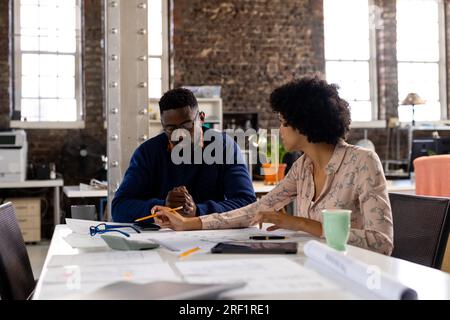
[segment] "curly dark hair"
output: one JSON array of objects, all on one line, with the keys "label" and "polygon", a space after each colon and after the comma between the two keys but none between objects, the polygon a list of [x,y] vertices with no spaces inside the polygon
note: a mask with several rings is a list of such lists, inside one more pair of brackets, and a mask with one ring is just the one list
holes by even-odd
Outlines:
[{"label": "curly dark hair", "polygon": [[312,77],[305,77],[288,83],[278,88],[271,94],[270,101],[271,106],[274,112],[280,113],[288,125],[298,130],[298,132],[306,136],[310,143],[324,143],[336,145],[341,138],[345,139],[350,127],[351,119],[350,111],[348,102],[338,96],[338,85],[330,84],[316,76]]},{"label": "curly dark hair", "polygon": [[177,88],[166,92],[160,100],[159,103],[161,113],[168,110],[179,109],[189,107],[192,109],[198,108],[198,102],[193,93],[189,90],[182,88]]}]

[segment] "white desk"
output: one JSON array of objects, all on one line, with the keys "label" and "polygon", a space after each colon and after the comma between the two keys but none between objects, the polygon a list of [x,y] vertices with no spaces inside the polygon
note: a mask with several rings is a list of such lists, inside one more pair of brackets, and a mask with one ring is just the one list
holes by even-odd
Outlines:
[{"label": "white desk", "polygon": [[[64,194],[69,198],[78,198],[101,197],[107,197],[107,190],[94,190],[96,189],[88,190],[80,190],[80,186],[65,186],[63,189]],[[263,181],[254,181],[253,186],[256,193],[268,193],[273,190],[275,186],[271,185],[265,185]]]},{"label": "white desk", "polygon": [[[69,198],[78,198],[101,197],[107,197],[107,190],[80,190],[79,186],[65,186],[63,189],[64,194]],[[388,180],[388,184],[387,184],[389,192],[415,192],[415,183],[411,180]],[[265,185],[263,181],[253,181],[253,187],[256,194],[265,194],[271,192],[275,187],[275,185]]]},{"label": "white desk", "polygon": [[32,188],[54,188],[54,195],[53,199],[54,211],[54,221],[55,227],[61,223],[60,216],[60,192],[59,188],[64,185],[64,181],[61,179],[57,179],[55,180],[31,180],[23,182],[14,182],[0,183],[0,189],[16,189],[23,188],[21,189]]},{"label": "white desk", "polygon": [[416,187],[415,186],[415,181],[411,179],[404,179],[406,180],[400,179],[402,180],[388,180],[387,182],[387,186],[388,192],[398,193],[415,194]]},{"label": "white desk", "polygon": [[69,198],[96,198],[107,197],[108,195],[108,191],[104,189],[98,189],[82,190],[81,191],[79,186],[65,186],[63,189],[64,194]]},{"label": "white desk", "polygon": [[[450,300],[450,274],[416,264],[394,258],[388,257],[355,247],[349,246],[347,254],[351,256],[359,259],[370,265],[377,266],[383,271],[417,291],[420,299],[437,299]],[[366,293],[356,290],[353,284],[348,280],[340,278],[333,278],[333,275],[317,271],[327,277],[338,285],[339,290],[302,294],[294,294],[275,295],[267,292],[263,295],[252,297],[248,299],[363,299],[374,298]],[[74,249],[67,244],[63,238],[72,232],[66,225],[59,225],[55,230],[53,237],[41,276],[38,282],[34,299],[39,299],[45,287],[42,283],[46,280],[47,266],[51,257],[55,255],[75,255],[86,251],[87,250]],[[257,255],[214,255],[208,252],[201,252],[188,257],[189,261],[198,261],[205,260],[255,258],[262,257]],[[299,242],[299,253],[295,255],[284,256],[308,268],[308,261],[303,254],[302,245],[305,242]],[[176,269],[173,262],[180,261],[175,254],[169,253],[164,249],[160,248],[158,250],[163,260],[171,264]],[[57,298],[63,298],[71,293],[69,289],[64,289],[64,292],[57,292]],[[96,251],[111,250],[107,248],[103,249],[96,249]],[[126,256],[126,251],[122,253]],[[151,264],[148,269],[151,270]]]}]

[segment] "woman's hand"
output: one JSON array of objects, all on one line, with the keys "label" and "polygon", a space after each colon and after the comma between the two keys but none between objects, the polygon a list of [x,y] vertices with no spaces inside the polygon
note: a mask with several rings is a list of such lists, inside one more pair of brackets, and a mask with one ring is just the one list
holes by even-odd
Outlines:
[{"label": "woman's hand", "polygon": [[266,231],[274,231],[279,229],[283,229],[299,231],[302,230],[302,218],[292,216],[284,213],[274,212],[259,212],[252,221],[250,225],[258,224],[261,230],[263,223],[270,223],[274,225],[270,227]]},{"label": "woman's hand", "polygon": [[252,221],[250,225],[258,224],[261,230],[263,223],[270,223],[275,225],[268,228],[267,231],[274,231],[279,229],[283,229],[306,232],[314,236],[318,237],[322,237],[323,232],[322,228],[322,224],[318,221],[313,220],[301,217],[297,217],[289,215],[285,213],[273,212],[259,212]]},{"label": "woman's hand", "polygon": [[160,225],[161,228],[169,228],[176,231],[180,231],[197,230],[202,229],[202,224],[200,218],[190,218],[184,217],[178,213],[170,210],[170,208],[159,206],[155,206],[152,210],[152,214],[157,214],[155,221],[156,224]]}]

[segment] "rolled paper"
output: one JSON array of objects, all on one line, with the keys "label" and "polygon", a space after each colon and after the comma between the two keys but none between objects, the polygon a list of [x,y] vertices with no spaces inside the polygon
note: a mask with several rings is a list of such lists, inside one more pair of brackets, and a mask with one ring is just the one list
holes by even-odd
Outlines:
[{"label": "rolled paper", "polygon": [[314,240],[306,242],[304,248],[304,252],[307,257],[348,279],[357,283],[381,298],[389,300],[418,300],[417,292],[394,279],[390,276],[380,271],[375,273],[373,267],[363,262],[331,248],[326,245]]}]

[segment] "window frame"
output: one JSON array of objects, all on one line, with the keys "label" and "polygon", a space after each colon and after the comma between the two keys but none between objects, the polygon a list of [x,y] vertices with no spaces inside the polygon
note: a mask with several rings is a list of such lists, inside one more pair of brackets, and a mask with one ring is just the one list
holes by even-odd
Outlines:
[{"label": "window frame", "polygon": [[[10,121],[10,128],[39,129],[85,129],[85,123],[84,95],[83,90],[83,62],[82,58],[83,42],[82,36],[83,36],[82,24],[83,0],[75,0],[76,10],[76,28],[75,32],[76,40],[76,50],[75,54],[67,54],[75,57],[75,96],[77,108],[77,119],[72,121],[32,121],[14,120]],[[22,61],[21,57],[24,52],[38,54],[44,53],[53,54],[58,54],[58,52],[34,51],[21,51],[21,36],[20,32],[21,28],[20,14],[21,0],[15,0],[13,6],[13,46],[14,50],[13,61],[13,73],[14,77],[13,82],[14,86],[13,91],[14,98],[13,111],[21,111],[22,88],[21,84],[22,72]]]},{"label": "window frame", "polygon": [[[377,50],[376,33],[376,29],[370,26],[371,9],[374,5],[374,0],[366,0],[368,4],[368,14],[367,18],[369,22],[369,60],[349,59],[325,59],[325,65],[329,62],[368,62],[369,66],[369,89],[371,109],[371,119],[367,121],[352,121],[352,127],[379,127],[379,103],[378,88],[377,55],[376,57]],[[324,41],[326,39],[324,36]]]},{"label": "window frame", "polygon": [[[155,58],[161,59],[161,95],[168,91],[170,87],[170,62],[169,55],[170,57],[169,24],[169,10],[170,8],[169,1],[161,0],[162,18],[162,55],[147,55],[148,59]],[[150,97],[149,93],[149,104],[152,99],[158,99],[161,97]]]},{"label": "window frame", "polygon": [[[446,28],[445,7],[445,3],[441,0],[436,0],[438,6],[439,48],[439,60],[437,63],[439,70],[439,96],[440,108],[441,112],[439,120],[429,121],[418,119],[416,114],[416,125],[432,124],[438,126],[447,123],[444,121],[448,120],[449,113],[447,103],[448,99],[447,94],[447,74],[446,51]],[[397,56],[397,66],[401,63],[431,63],[435,64],[437,62],[421,61],[399,61]],[[406,126],[410,124],[410,121],[401,121],[402,126]],[[401,101],[406,97],[399,97],[399,108]],[[399,85],[399,80],[396,84]],[[397,6],[397,0],[396,1]]]}]

